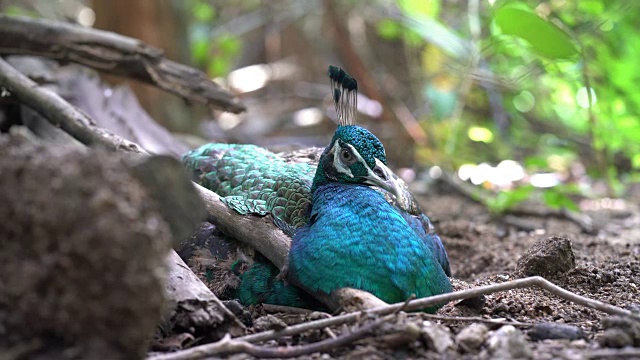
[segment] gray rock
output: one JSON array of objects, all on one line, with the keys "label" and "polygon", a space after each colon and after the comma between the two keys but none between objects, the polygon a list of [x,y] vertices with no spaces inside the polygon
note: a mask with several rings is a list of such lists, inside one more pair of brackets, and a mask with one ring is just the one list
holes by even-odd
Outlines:
[{"label": "gray rock", "polygon": [[267,314],[255,320],[254,327],[257,331],[261,331],[274,330],[276,331],[281,330],[287,327],[286,323],[282,320],[275,316],[270,314]]},{"label": "gray rock", "polygon": [[455,339],[457,344],[464,352],[473,353],[477,351],[482,345],[485,341],[488,333],[488,329],[485,325],[476,323],[469,326],[463,329],[457,334]]},{"label": "gray rock", "polygon": [[561,323],[539,323],[529,330],[528,334],[531,339],[535,341],[539,341],[547,339],[561,339],[576,340],[584,337],[581,329],[575,326]]},{"label": "gray rock", "polygon": [[428,348],[433,350],[440,354],[453,347],[454,343],[450,329],[442,325],[437,324],[433,324],[429,322],[425,322],[425,326],[423,326],[421,331],[423,340],[424,340]]},{"label": "gray rock", "polygon": [[92,149],[81,150],[59,146],[40,146],[5,142],[0,140],[0,217],[3,221],[0,232],[0,349],[23,347],[36,341],[43,344],[24,358],[60,358],[68,348],[78,358],[136,359],[145,357],[148,343],[162,317],[165,306],[165,260],[170,248],[171,232],[145,187],[130,174],[130,169],[120,155]]},{"label": "gray rock", "polygon": [[510,325],[503,326],[492,334],[487,341],[487,343],[493,359],[527,359],[532,358],[532,352],[529,344],[522,333],[514,327]]},{"label": "gray rock", "polygon": [[618,348],[626,346],[640,346],[640,322],[631,318],[620,316],[613,316],[606,318],[601,322],[606,332],[599,339],[600,344],[605,347],[611,347]]},{"label": "gray rock", "polygon": [[628,333],[623,330],[619,328],[612,328],[606,330],[598,339],[599,344],[603,347],[618,348],[622,348],[628,346],[633,346],[633,339]]},{"label": "gray rock", "polygon": [[549,276],[567,272],[575,267],[575,256],[572,250],[570,239],[563,237],[554,236],[537,241],[518,261],[516,270],[521,273],[527,276]]}]

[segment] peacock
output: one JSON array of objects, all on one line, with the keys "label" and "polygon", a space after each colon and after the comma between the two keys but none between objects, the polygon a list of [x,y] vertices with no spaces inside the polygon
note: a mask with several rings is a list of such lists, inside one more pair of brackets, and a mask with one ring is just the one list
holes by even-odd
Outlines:
[{"label": "peacock", "polygon": [[[272,215],[274,224],[294,238],[289,260],[288,276],[291,281],[311,294],[321,291],[327,293],[336,288],[346,286],[364,289],[389,302],[403,301],[411,294],[426,296],[451,291],[449,261],[443,245],[427,216],[423,214],[405,182],[388,169],[383,145],[370,131],[355,125],[357,102],[357,82],[340,68],[329,66],[334,102],[340,123],[328,148],[307,150],[302,154],[276,154],[255,145],[221,144],[207,144],[186,154],[182,159],[197,182],[220,195],[223,202],[240,214]],[[286,284],[275,289],[274,284],[267,275],[278,271],[273,265],[261,263],[240,275],[242,280],[238,292],[243,303],[269,302],[291,305],[289,299],[305,301],[305,294],[296,295],[298,288]],[[265,280],[256,284],[255,279]]]}]

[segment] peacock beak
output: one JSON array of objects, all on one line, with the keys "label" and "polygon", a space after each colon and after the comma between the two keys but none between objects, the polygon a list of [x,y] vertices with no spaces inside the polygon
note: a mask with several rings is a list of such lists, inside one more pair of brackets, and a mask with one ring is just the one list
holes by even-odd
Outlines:
[{"label": "peacock beak", "polygon": [[379,187],[388,191],[395,196],[398,201],[403,201],[405,196],[405,189],[404,182],[397,177],[382,161],[376,159],[376,164],[372,171],[370,170],[365,182],[371,185]]}]

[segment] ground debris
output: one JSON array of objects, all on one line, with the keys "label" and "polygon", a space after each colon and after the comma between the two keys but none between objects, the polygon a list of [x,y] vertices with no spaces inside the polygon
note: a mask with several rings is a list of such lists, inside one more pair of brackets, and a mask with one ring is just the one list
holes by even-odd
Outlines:
[{"label": "ground debris", "polygon": [[604,347],[621,348],[627,346],[631,346],[640,347],[640,322],[629,318],[618,316],[612,316],[604,319],[602,322],[605,331],[599,339],[599,343]]},{"label": "ground debris", "polygon": [[488,339],[487,342],[489,350],[495,359],[523,359],[532,358],[533,354],[529,344],[522,333],[514,327],[510,325],[505,325],[500,328],[491,334]]},{"label": "ground debris", "polygon": [[535,325],[527,332],[530,338],[535,341],[539,341],[549,339],[559,339],[576,340],[584,337],[581,329],[575,326],[566,324],[543,322]]},{"label": "ground debris", "polygon": [[489,329],[485,325],[481,324],[471,324],[471,325],[463,329],[456,335],[455,340],[458,345],[460,350],[467,353],[472,353],[477,352],[484,343],[487,337]]},{"label": "ground debris", "polygon": [[440,354],[443,353],[449,349],[454,347],[454,343],[451,332],[448,327],[438,324],[434,324],[426,321],[421,330],[423,339],[427,345],[427,348],[431,349]]},{"label": "ground debris", "polygon": [[[456,306],[455,302],[449,303],[440,310],[438,316],[452,319],[429,318],[416,314],[407,314],[389,322],[355,343],[328,351],[313,354],[303,358],[368,358],[439,359],[444,357],[489,359],[500,358],[585,359],[592,352],[619,349],[601,349],[600,339],[605,332],[602,320],[605,316],[601,312],[569,302],[541,289],[525,288],[486,295],[485,301],[475,306]],[[454,289],[460,290],[517,279],[523,275],[518,270],[517,261],[538,242],[555,238],[570,239],[576,267],[564,272],[553,271],[552,281],[573,293],[627,308],[638,303],[640,284],[640,252],[637,239],[632,233],[619,237],[619,230],[640,228],[640,214],[634,207],[633,216],[622,219],[612,219],[609,225],[617,230],[615,239],[609,239],[606,226],[599,236],[581,233],[571,222],[553,218],[546,219],[541,228],[531,232],[517,231],[497,238],[499,224],[492,223],[487,216],[472,205],[461,205],[460,200],[448,195],[436,194],[429,204],[435,204],[433,211],[446,211],[448,206],[453,208],[450,213],[436,214],[436,229],[442,236],[452,262]],[[271,346],[302,346],[347,333],[358,327],[354,326],[336,326],[270,341],[263,344]],[[424,331],[425,319],[429,321],[446,335],[427,339]],[[313,320],[303,316],[294,322],[290,320],[292,313],[270,313],[284,320],[289,325]],[[445,339],[439,353],[435,344],[429,344],[434,338]],[[414,326],[421,330],[416,342],[411,335]],[[254,318],[261,316],[254,311]]]}]

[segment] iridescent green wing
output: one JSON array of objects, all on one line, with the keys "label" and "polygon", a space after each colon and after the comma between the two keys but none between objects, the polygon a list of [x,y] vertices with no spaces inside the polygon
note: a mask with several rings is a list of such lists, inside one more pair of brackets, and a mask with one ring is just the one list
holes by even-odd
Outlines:
[{"label": "iridescent green wing", "polygon": [[310,161],[301,161],[300,157],[292,156],[284,158],[256,145],[220,144],[207,144],[186,154],[182,159],[186,166],[192,173],[194,180],[203,186],[215,192],[222,197],[222,201],[240,214],[272,215],[275,224],[286,232],[291,234],[299,227],[306,223],[311,202],[310,187],[317,163]]}]

